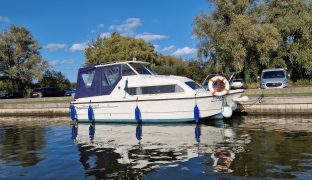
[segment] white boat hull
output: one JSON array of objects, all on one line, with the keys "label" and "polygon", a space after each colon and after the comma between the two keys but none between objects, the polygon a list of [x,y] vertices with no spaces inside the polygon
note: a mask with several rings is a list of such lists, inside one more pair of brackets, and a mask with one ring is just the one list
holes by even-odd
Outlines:
[{"label": "white boat hull", "polygon": [[218,97],[206,96],[207,97],[191,98],[161,99],[153,99],[137,101],[134,100],[130,101],[92,102],[90,103],[72,103],[75,107],[77,115],[78,122],[90,122],[88,118],[88,109],[90,105],[93,109],[94,119],[95,122],[137,122],[135,118],[135,108],[138,107],[141,113],[141,122],[183,122],[194,121],[194,108],[196,104],[199,109],[200,115],[200,119],[207,118],[221,113],[222,109],[222,98]]}]

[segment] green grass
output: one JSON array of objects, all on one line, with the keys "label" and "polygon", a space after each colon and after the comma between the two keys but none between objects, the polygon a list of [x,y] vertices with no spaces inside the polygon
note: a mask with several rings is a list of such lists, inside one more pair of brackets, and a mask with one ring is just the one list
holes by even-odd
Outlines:
[{"label": "green grass", "polygon": [[[312,86],[312,80],[310,79],[300,79],[302,80],[297,80],[296,82],[289,80],[289,87],[297,87],[308,86]],[[254,82],[246,83],[248,89],[258,89],[260,86],[260,82],[258,81],[259,82]]]},{"label": "green grass", "polygon": [[69,103],[73,100],[63,99],[65,100],[51,100],[37,101],[39,100],[35,101],[29,100],[30,101],[26,100],[22,101],[21,100],[17,101],[7,101],[1,102],[0,100],[0,104],[40,104],[55,103]]},{"label": "green grass", "polygon": [[[281,93],[269,94],[265,94],[264,92],[264,96],[269,97],[279,97],[294,96],[312,96],[312,92],[306,92],[304,93]],[[260,93],[258,94],[244,94],[246,93],[242,94],[248,96],[252,97],[256,97],[261,95]]]}]

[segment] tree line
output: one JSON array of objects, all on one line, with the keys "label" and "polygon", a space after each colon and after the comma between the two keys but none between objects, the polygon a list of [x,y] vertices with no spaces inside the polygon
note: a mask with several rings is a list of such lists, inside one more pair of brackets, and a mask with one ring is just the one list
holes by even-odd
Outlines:
[{"label": "tree line", "polygon": [[[263,68],[286,68],[293,81],[312,78],[312,2],[304,0],[208,0],[215,8],[213,12],[202,12],[194,18],[193,34],[198,40],[198,58],[187,60],[173,56],[166,56],[155,51],[155,47],[142,39],[137,39],[123,36],[115,32],[109,37],[98,37],[89,43],[85,51],[85,66],[110,62],[132,60],[133,58],[150,63],[153,70],[160,74],[186,76],[198,82],[202,82],[206,75],[213,73],[241,72],[241,76],[248,82],[256,82]],[[7,30],[3,30],[0,34],[0,91],[15,91],[19,90],[27,92],[34,87],[54,86],[64,90],[70,87],[70,83],[64,74],[51,70],[47,62],[41,56],[39,52],[41,47],[37,41],[27,29],[14,25]]]},{"label": "tree line", "polygon": [[30,93],[31,89],[35,87],[56,87],[61,90],[65,90],[69,88],[71,84],[64,74],[55,71],[50,69],[47,61],[43,59],[39,52],[40,48],[41,48],[38,42],[32,35],[30,31],[23,27],[13,25],[7,30],[3,30],[0,34],[0,92],[9,92],[9,93],[22,91],[25,95]]},{"label": "tree line", "polygon": [[312,79],[312,2],[304,0],[219,0],[209,1],[209,3],[215,3],[215,11],[210,14],[202,12],[195,18],[193,32],[195,36],[199,39],[198,52],[198,59],[204,62],[216,71],[237,71],[242,72],[245,80],[249,82],[255,82],[262,69],[269,68],[286,68],[291,75],[291,79],[295,81],[299,79]]}]

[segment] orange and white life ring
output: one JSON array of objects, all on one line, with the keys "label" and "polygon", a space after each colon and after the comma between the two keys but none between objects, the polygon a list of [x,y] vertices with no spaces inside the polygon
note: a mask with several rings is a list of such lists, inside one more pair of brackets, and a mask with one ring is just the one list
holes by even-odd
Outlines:
[{"label": "orange and white life ring", "polygon": [[[225,77],[219,76],[215,76],[209,80],[208,86],[209,90],[212,94],[214,96],[221,96],[225,95],[229,92],[230,88],[229,82],[228,81]],[[223,91],[220,92],[216,91],[213,87],[214,82],[218,81],[218,80],[222,81],[224,83],[225,87],[223,90]]]}]

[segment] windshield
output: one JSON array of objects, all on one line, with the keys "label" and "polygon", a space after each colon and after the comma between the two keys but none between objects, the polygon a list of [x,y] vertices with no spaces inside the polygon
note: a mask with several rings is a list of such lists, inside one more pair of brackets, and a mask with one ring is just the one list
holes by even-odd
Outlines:
[{"label": "windshield", "polygon": [[205,87],[208,86],[208,81],[204,81],[202,85],[203,86]]},{"label": "windshield", "polygon": [[285,76],[285,75],[284,71],[280,70],[278,71],[271,71],[263,72],[262,78],[265,79],[280,78],[284,78]]},{"label": "windshield", "polygon": [[155,75],[157,74],[155,73],[149,68],[145,66],[141,63],[129,63],[129,65],[133,68],[140,74]]},{"label": "windshield", "polygon": [[186,84],[194,90],[199,89],[202,87],[200,86],[196,83],[193,81],[189,81],[184,83]]},{"label": "windshield", "polygon": [[40,88],[37,88],[33,89],[33,92],[41,92],[43,90]]}]

